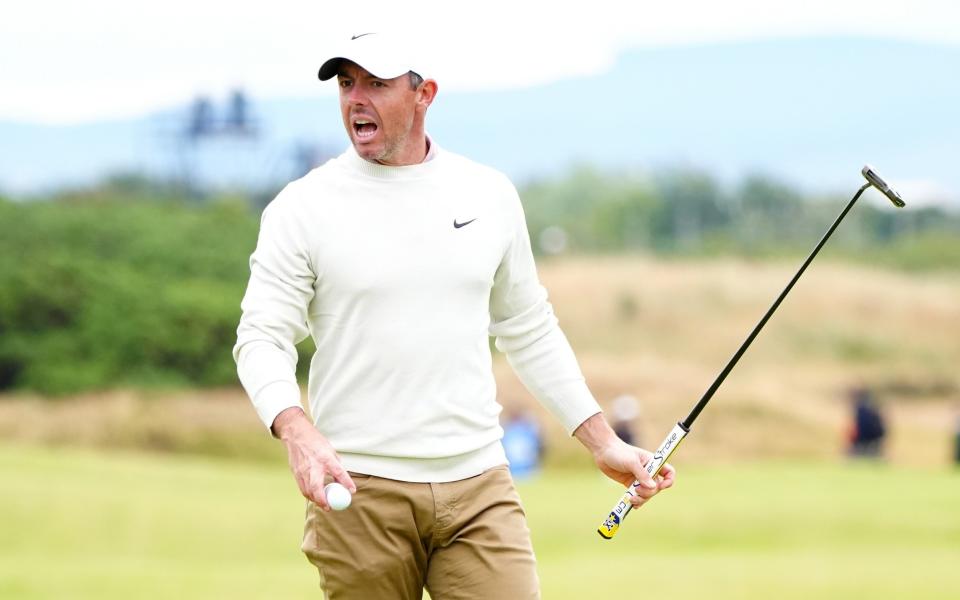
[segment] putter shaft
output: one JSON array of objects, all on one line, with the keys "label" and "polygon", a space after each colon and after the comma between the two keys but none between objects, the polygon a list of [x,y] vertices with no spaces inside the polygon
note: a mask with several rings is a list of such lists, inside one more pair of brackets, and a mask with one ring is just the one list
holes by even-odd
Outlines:
[{"label": "putter shaft", "polygon": [[[644,469],[651,475],[654,479],[690,430],[694,422],[773,314],[777,309],[847,214],[867,188],[879,181],[884,186],[877,188],[893,202],[895,206],[902,207],[904,203],[898,194],[886,185],[869,166],[865,166],[862,172],[867,181],[854,195],[802,264],[796,273],[731,358],[685,419],[677,423],[658,448]],[[637,495],[635,489],[641,484],[635,480],[632,485],[626,489],[620,500],[597,530],[602,538],[609,539],[613,537],[632,508],[630,499]]]}]

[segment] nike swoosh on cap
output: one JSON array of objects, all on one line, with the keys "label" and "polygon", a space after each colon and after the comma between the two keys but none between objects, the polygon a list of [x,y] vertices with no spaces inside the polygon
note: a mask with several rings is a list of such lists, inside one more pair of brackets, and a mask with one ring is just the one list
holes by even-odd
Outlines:
[{"label": "nike swoosh on cap", "polygon": [[458,229],[467,225],[475,221],[477,219],[475,218],[461,223],[459,223],[455,218],[453,223],[454,227]]}]

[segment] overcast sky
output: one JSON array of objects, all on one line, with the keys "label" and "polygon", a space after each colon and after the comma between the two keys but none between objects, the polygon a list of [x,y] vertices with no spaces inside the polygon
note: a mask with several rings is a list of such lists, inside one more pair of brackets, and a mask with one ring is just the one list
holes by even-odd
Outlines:
[{"label": "overcast sky", "polygon": [[535,2],[494,0],[468,3],[444,2],[344,1],[331,8],[323,1],[274,0],[243,3],[232,0],[171,0],[144,2],[133,0],[34,0],[8,5],[0,22],[0,119],[55,123],[78,122],[131,116],[182,103],[200,93],[218,96],[241,86],[258,98],[333,94],[334,86],[320,84],[314,77],[326,43],[353,33],[399,28],[418,32],[436,48],[441,90],[516,87],[605,70],[623,48],[811,35],[864,35],[960,45],[960,3],[955,0],[811,0],[785,3],[755,0],[652,2],[597,0]]}]

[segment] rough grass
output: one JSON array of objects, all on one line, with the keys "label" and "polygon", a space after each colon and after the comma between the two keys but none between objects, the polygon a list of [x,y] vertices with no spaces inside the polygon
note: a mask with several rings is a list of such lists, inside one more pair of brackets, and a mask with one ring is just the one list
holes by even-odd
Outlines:
[{"label": "rough grass", "polygon": [[[533,533],[545,599],[553,600],[644,596],[683,598],[956,598],[960,590],[955,568],[960,558],[960,473],[944,468],[906,468],[866,464],[821,464],[779,461],[685,468],[676,488],[630,516],[614,541],[602,541],[594,530],[620,494],[617,486],[588,471],[551,471],[519,485]],[[298,550],[304,504],[284,466],[196,457],[49,448],[4,444],[0,446],[0,516],[0,597],[22,599],[205,598],[316,598],[316,575]]]},{"label": "rough grass", "polygon": [[104,448],[144,449],[154,451],[237,457],[246,460],[276,460],[285,458],[284,452],[259,421],[243,391],[238,388],[225,389],[161,392],[128,389],[86,394],[53,400],[29,394],[8,394],[0,399],[0,438],[50,446],[80,446]]},{"label": "rough grass", "polygon": [[[730,375],[702,416],[678,460],[707,461],[738,459],[746,453],[771,457],[825,457],[840,454],[849,413],[846,391],[860,382],[873,388],[888,415],[891,432],[889,454],[894,461],[942,464],[949,460],[951,431],[960,413],[960,294],[960,273],[913,274],[826,262],[813,263]],[[743,260],[671,261],[619,256],[541,262],[540,271],[563,327],[579,357],[592,390],[603,405],[625,391],[643,402],[643,414],[637,425],[648,444],[657,444],[675,420],[683,419],[799,267],[798,261],[756,263]],[[505,403],[524,403],[525,393],[505,365],[499,364],[501,395]],[[555,445],[568,447],[558,436]]]},{"label": "rough grass", "polygon": [[[834,263],[821,259],[809,269],[713,399],[675,460],[681,464],[740,461],[744,455],[768,458],[826,458],[840,455],[849,412],[845,392],[852,384],[865,383],[874,389],[890,419],[889,457],[898,464],[944,464],[950,459],[952,433],[960,408],[960,272],[910,274]],[[657,444],[674,422],[684,417],[796,270],[796,262],[772,263],[729,259],[712,261],[663,261],[634,256],[543,260],[539,268],[565,332],[574,346],[590,386],[602,405],[625,391],[641,399],[643,412],[635,424],[647,446]],[[284,458],[259,424],[241,389],[161,392],[115,391],[50,401],[25,394],[0,397],[0,437],[57,444],[150,449],[275,460]],[[501,402],[508,407],[524,406],[538,412],[547,426],[551,465],[587,465],[586,457],[532,400],[500,356],[495,363]]]}]

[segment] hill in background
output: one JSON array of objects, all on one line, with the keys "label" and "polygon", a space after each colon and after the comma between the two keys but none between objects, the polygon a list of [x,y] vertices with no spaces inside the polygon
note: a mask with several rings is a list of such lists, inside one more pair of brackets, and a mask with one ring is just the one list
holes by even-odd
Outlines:
[{"label": "hill in background", "polygon": [[[468,93],[443,91],[432,109],[429,130],[441,145],[503,170],[520,183],[557,174],[576,163],[647,170],[676,165],[699,167],[729,181],[757,171],[777,177],[810,194],[856,188],[859,168],[867,161],[896,183],[908,198],[960,206],[955,160],[960,154],[960,78],[960,48],[886,40],[838,38],[813,38],[628,50],[607,73],[521,89]],[[186,174],[210,185],[272,187],[298,175],[296,155],[308,146],[318,155],[336,154],[346,146],[334,97],[318,83],[315,99],[253,99],[261,137],[187,145],[180,137],[188,111],[180,108],[136,119],[67,126],[47,126],[0,122],[0,190],[21,194],[96,180],[108,173],[131,170],[174,177]]]}]

